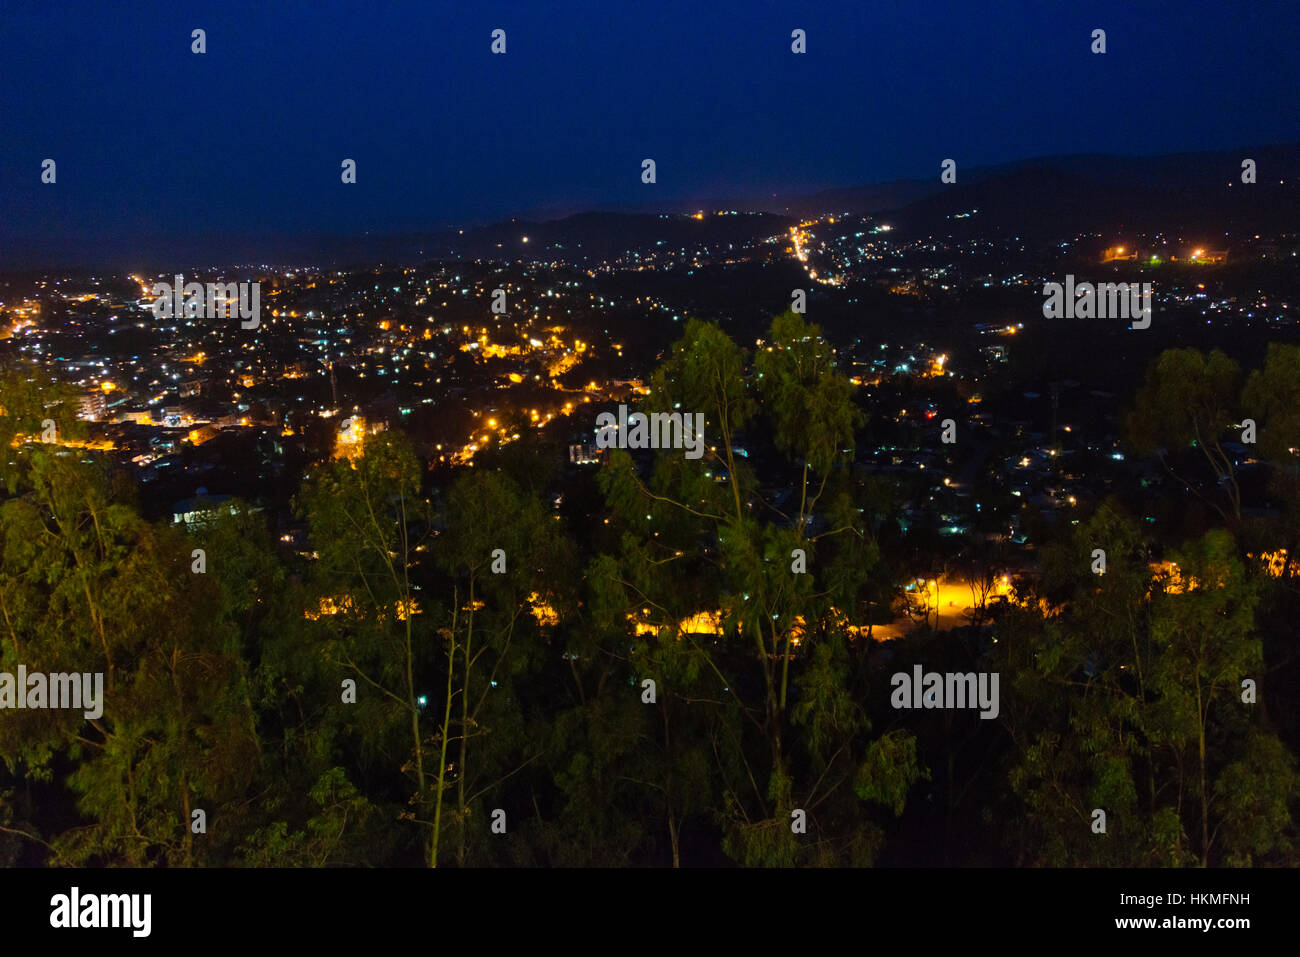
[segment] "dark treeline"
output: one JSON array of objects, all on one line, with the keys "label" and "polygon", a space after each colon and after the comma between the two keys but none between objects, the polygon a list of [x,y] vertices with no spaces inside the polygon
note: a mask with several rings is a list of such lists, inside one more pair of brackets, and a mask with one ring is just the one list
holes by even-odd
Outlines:
[{"label": "dark treeline", "polygon": [[[8,450],[0,512],[0,672],[103,672],[103,715],[45,708],[0,711],[0,860],[9,865],[176,866],[854,866],[880,864],[1075,866],[1290,865],[1296,864],[1296,626],[1300,578],[1291,573],[1300,534],[1300,349],[1277,346],[1249,377],[1222,354],[1173,349],[1160,357],[1133,403],[1128,437],[1216,517],[1171,545],[1118,499],[1104,501],[1039,544],[1039,568],[972,622],[948,621],[887,643],[868,634],[916,566],[900,568],[891,489],[854,460],[866,419],[819,329],[791,313],[776,319],[761,346],[744,350],[714,325],[693,321],[651,380],[652,408],[706,414],[707,454],[611,452],[578,519],[558,512],[527,455],[465,470],[435,487],[409,438],[394,430],[369,437],[360,453],[311,465],[293,505],[310,530],[306,554],[283,547],[262,513],[236,502],[196,529],[145,521],[134,483],[81,449],[32,439],[48,416],[66,438],[79,428],[60,387],[13,368],[0,379],[0,446]],[[1001,701],[994,721],[973,710],[893,708],[891,675],[919,665],[932,672],[998,672]],[[1233,456],[1224,447],[1249,410],[1277,508],[1261,516],[1244,507]],[[975,582],[995,560],[975,545],[962,555]]]}]

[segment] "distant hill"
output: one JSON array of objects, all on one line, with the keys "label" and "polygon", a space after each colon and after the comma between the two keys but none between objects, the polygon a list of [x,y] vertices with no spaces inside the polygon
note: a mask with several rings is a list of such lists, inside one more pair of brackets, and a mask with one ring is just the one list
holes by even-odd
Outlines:
[{"label": "distant hill", "polygon": [[[1038,240],[1064,238],[1076,233],[1093,232],[1108,236],[1140,231],[1204,237],[1284,232],[1300,229],[1300,143],[1257,148],[1142,158],[1084,155],[1045,158],[958,173],[958,182],[894,210],[861,209],[887,219],[900,236],[951,235],[956,238],[1001,235],[1020,236]],[[1258,181],[1251,186],[1240,183],[1242,159],[1256,160]]]},{"label": "distant hill", "polygon": [[608,261],[630,252],[651,253],[661,248],[674,249],[721,248],[730,245],[739,246],[787,231],[792,220],[766,213],[740,213],[733,215],[705,215],[701,220],[683,214],[637,214],[617,212],[587,212],[545,222],[515,220],[463,231],[445,243],[446,253],[465,258],[547,261],[554,258],[576,263]]},{"label": "distant hill", "polygon": [[761,200],[752,208],[776,211],[789,210],[789,215],[805,218],[844,213],[867,213],[896,208],[937,193],[942,187],[936,176],[933,180],[901,180],[883,184],[829,189],[806,195],[787,198],[778,210],[775,205],[780,199]]},{"label": "distant hill", "polygon": [[[991,166],[959,169],[956,184],[941,184],[938,173],[926,179],[830,189],[804,195],[684,202],[654,213],[618,211],[587,212],[549,220],[515,220],[449,233],[403,239],[405,248],[419,248],[423,257],[548,260],[555,252],[570,261],[600,262],[631,251],[650,252],[660,243],[670,248],[746,243],[782,232],[800,218],[843,213],[870,215],[889,221],[899,235],[1020,236],[1035,240],[1056,240],[1087,231],[1107,236],[1158,230],[1201,237],[1225,230],[1238,237],[1248,233],[1290,231],[1300,227],[1300,142],[1261,147],[1149,157],[1126,157],[1092,154],[1044,157]],[[1241,161],[1248,156],[1257,162],[1257,184],[1240,183]],[[748,214],[714,216],[717,210],[742,210]],[[702,222],[684,214],[705,210]],[[391,256],[396,242],[386,239],[386,250]]]},{"label": "distant hill", "polygon": [[[390,235],[277,237],[261,236],[158,238],[146,244],[135,243],[129,248],[106,249],[103,244],[83,241],[30,244],[23,250],[0,250],[5,266],[15,270],[48,263],[87,264],[121,270],[181,270],[233,264],[314,265],[331,268],[363,268],[373,264],[409,265],[431,260],[564,261],[576,265],[606,262],[634,252],[644,255],[663,249],[721,249],[730,244],[738,247],[786,231],[793,220],[763,212],[705,216],[699,220],[683,214],[641,214],[618,212],[586,212],[555,220],[534,222],[517,219],[460,230]],[[222,250],[219,256],[210,255],[213,248]]]},{"label": "distant hill", "polygon": [[[1126,157],[1084,154],[1037,158],[985,167],[958,166],[957,184],[940,183],[938,164],[927,178],[828,189],[812,193],[678,202],[656,209],[591,211],[555,218],[537,215],[481,226],[392,235],[313,236],[191,234],[122,246],[76,238],[0,244],[0,263],[9,268],[55,265],[166,270],[229,264],[315,265],[344,268],[382,263],[407,264],[434,259],[550,260],[559,256],[574,263],[607,261],[629,252],[740,245],[785,231],[793,220],[829,214],[865,214],[889,221],[901,238],[931,234],[970,237],[1008,235],[1048,241],[1091,231],[1106,236],[1159,229],[1202,237],[1226,230],[1233,236],[1294,231],[1300,223],[1300,142],[1260,147],[1151,157]],[[1257,161],[1258,183],[1248,186],[1240,183],[1241,162],[1246,156]],[[738,210],[738,215],[713,215],[718,210]],[[701,221],[690,217],[697,209],[706,212]]]}]

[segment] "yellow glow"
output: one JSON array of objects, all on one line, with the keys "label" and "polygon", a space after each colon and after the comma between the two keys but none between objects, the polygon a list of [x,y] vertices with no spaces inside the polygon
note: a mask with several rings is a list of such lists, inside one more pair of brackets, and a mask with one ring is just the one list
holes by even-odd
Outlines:
[{"label": "yellow glow", "polygon": [[553,626],[559,624],[559,616],[554,607],[549,603],[537,592],[533,592],[527,598],[530,605],[530,612],[541,626]]},{"label": "yellow glow", "polygon": [[334,615],[354,610],[354,604],[350,596],[343,595],[336,597],[324,597],[319,600],[318,609],[314,611],[310,609],[305,610],[304,617],[309,620],[317,620],[324,615]]}]

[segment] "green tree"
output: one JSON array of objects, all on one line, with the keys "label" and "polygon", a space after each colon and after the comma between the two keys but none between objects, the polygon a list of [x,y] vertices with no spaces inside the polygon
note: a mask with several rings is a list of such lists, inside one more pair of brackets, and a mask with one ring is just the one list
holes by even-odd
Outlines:
[{"label": "green tree", "polygon": [[[809,860],[866,860],[872,826],[856,815],[837,833],[819,829],[813,812],[833,794],[849,793],[856,770],[878,764],[883,750],[907,752],[899,738],[865,740],[866,715],[847,687],[853,659],[865,653],[849,646],[848,617],[836,600],[855,613],[878,557],[850,473],[856,428],[864,420],[820,330],[793,313],[778,317],[752,360],[716,326],[692,320],[667,361],[651,377],[654,408],[705,414],[707,453],[697,462],[677,452],[657,455],[648,478],[643,480],[629,455],[616,451],[600,479],[623,534],[618,562],[595,565],[591,574],[604,578],[600,604],[638,622],[643,635],[633,644],[632,661],[638,675],[654,677],[678,714],[689,704],[712,715],[709,740],[721,745],[713,756],[725,800],[721,819],[727,852],[746,864],[787,865],[802,853],[791,827],[791,811],[808,811],[816,834]],[[781,463],[761,480],[750,463],[760,456]],[[899,760],[904,790],[920,772],[914,762]],[[858,775],[861,795],[879,795],[869,772]],[[663,733],[681,743],[685,735],[668,724]],[[789,737],[795,727],[804,729],[793,747]]]},{"label": "green tree", "polygon": [[[1022,861],[1045,865],[1164,866],[1286,860],[1292,846],[1289,807],[1296,793],[1293,762],[1258,710],[1241,702],[1241,680],[1257,673],[1262,662],[1255,618],[1260,582],[1248,576],[1227,533],[1215,530],[1183,547],[1166,562],[1155,564],[1135,522],[1113,503],[1106,503],[1069,539],[1048,548],[1039,584],[1020,583],[1014,604],[999,616],[998,666],[1005,678],[1001,720],[1013,742],[1009,781],[1021,804],[1012,813]],[[1107,812],[1106,834],[1092,833],[1091,815],[1097,807]],[[1095,548],[1106,551],[1105,574],[1092,572]],[[1267,833],[1253,823],[1261,815],[1270,822]]]},{"label": "green tree", "polygon": [[[501,783],[541,756],[542,743],[527,727],[521,706],[531,698],[528,687],[566,602],[564,569],[573,567],[572,551],[558,533],[556,518],[503,474],[476,469],[458,478],[447,495],[446,532],[438,547],[439,563],[448,576],[458,605],[453,614],[453,637],[445,705],[442,766],[447,768],[446,748],[455,743],[454,762],[456,863],[467,864],[470,834],[486,834],[485,828],[469,828],[479,798],[498,791]],[[470,741],[476,741],[475,773],[470,770]],[[440,801],[434,819],[442,818]]]},{"label": "green tree", "polygon": [[[1148,371],[1146,381],[1138,394],[1134,408],[1126,420],[1130,443],[1142,454],[1156,453],[1165,469],[1196,496],[1206,502],[1233,526],[1241,520],[1241,494],[1233,461],[1221,444],[1228,427],[1238,421],[1241,371],[1237,363],[1217,348],[1206,355],[1193,348],[1166,349]],[[1203,483],[1196,480],[1191,461],[1193,457],[1203,459],[1222,494],[1203,491]]]},{"label": "green tree", "polygon": [[[431,506],[419,493],[420,466],[407,440],[398,433],[387,432],[368,438],[359,456],[326,463],[310,476],[300,496],[301,507],[310,524],[313,544],[319,559],[312,571],[307,611],[318,627],[304,636],[335,671],[337,682],[348,676],[357,684],[356,721],[367,748],[388,756],[397,739],[406,737],[399,768],[412,784],[403,818],[423,827],[422,857],[431,867],[436,865],[436,825],[431,815],[437,805],[445,763],[431,776],[426,765],[430,743],[421,724],[430,689],[422,682],[433,661],[433,626],[428,623],[439,613],[420,592],[418,554],[427,547],[433,527]],[[445,742],[445,720],[439,730]]]},{"label": "green tree", "polygon": [[[68,710],[7,711],[0,725],[0,750],[12,772],[70,788],[87,823],[54,834],[48,844],[58,863],[195,864],[211,859],[210,844],[194,840],[190,811],[202,808],[211,821],[241,797],[258,762],[258,743],[249,706],[243,662],[232,639],[229,611],[213,578],[191,573],[189,542],[177,531],[144,523],[129,507],[110,500],[106,474],[63,452],[40,450],[32,453],[31,492],[0,507],[0,592],[4,593],[8,637],[0,662],[10,672],[21,662],[31,671],[103,673],[103,713],[95,718]],[[61,782],[54,777],[63,757],[73,766]]]}]

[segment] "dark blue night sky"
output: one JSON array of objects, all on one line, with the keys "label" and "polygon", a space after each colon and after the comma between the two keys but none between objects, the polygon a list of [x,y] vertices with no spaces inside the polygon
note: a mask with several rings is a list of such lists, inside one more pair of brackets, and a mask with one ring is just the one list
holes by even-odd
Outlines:
[{"label": "dark blue night sky", "polygon": [[[971,166],[1063,153],[1148,154],[1248,146],[1296,139],[1300,5],[1295,2],[986,0],[813,3],[705,0],[477,2],[105,2],[7,2],[0,32],[0,240],[86,238],[122,244],[197,231],[279,235],[424,230],[550,210],[645,205],[653,189],[666,201],[798,192],[934,174],[945,156]],[[490,55],[490,30],[507,29],[508,54]],[[1107,55],[1088,52],[1093,27],[1107,29]],[[790,30],[808,31],[808,54],[790,53]],[[358,160],[358,184],[340,183],[340,161]],[[57,159],[58,184],[40,184],[40,162]],[[657,160],[658,184],[640,184],[640,161]],[[207,55],[190,53],[190,30],[207,30]]]}]

